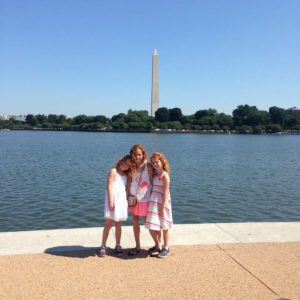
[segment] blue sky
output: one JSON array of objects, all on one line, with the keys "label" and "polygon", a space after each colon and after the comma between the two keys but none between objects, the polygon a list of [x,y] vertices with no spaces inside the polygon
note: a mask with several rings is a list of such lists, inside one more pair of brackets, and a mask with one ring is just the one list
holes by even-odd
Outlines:
[{"label": "blue sky", "polygon": [[134,1],[128,0],[124,1],[28,0],[0,0],[0,114],[64,114],[70,116],[81,114],[111,116],[129,109],[150,111],[151,85],[151,61],[154,48],[159,50],[160,106],[171,108],[179,106],[187,116],[201,109],[213,108],[229,114],[240,104],[256,105],[260,109],[268,109],[271,105],[286,108],[294,106],[300,107],[300,0],[264,0],[178,1],[171,0]]}]

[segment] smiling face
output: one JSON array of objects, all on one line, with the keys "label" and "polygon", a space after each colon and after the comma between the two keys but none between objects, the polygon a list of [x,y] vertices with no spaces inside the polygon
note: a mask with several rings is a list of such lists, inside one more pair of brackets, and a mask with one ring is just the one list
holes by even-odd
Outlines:
[{"label": "smiling face", "polygon": [[158,157],[153,157],[151,161],[151,163],[153,167],[156,172],[157,173],[161,173],[163,171],[163,167],[162,163],[159,159]]},{"label": "smiling face", "polygon": [[158,152],[154,152],[151,157],[151,163],[154,169],[155,173],[160,174],[164,171],[170,174],[170,167],[168,162],[166,158],[162,153]]},{"label": "smiling face", "polygon": [[142,150],[138,148],[139,149],[136,149],[133,153],[133,157],[134,159],[136,164],[139,165],[143,162],[144,158]]}]

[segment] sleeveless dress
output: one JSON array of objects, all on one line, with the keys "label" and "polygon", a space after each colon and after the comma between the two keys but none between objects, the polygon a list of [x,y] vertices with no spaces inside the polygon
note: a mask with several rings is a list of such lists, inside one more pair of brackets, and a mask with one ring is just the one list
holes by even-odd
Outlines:
[{"label": "sleeveless dress", "polygon": [[113,211],[109,211],[109,202],[108,193],[106,189],[105,199],[104,218],[110,219],[118,222],[119,221],[125,221],[128,217],[128,205],[126,195],[126,189],[127,177],[128,176],[124,175],[123,176],[118,173],[116,173],[113,181],[112,188],[112,194],[113,200],[115,207]]},{"label": "sleeveless dress", "polygon": [[145,217],[147,216],[148,204],[150,197],[152,186],[147,167],[147,163],[146,161],[144,168],[132,177],[132,179],[130,187],[130,195],[132,195],[136,196],[137,200],[137,204],[133,207],[129,207],[129,210],[134,214],[132,215]]},{"label": "sleeveless dress", "polygon": [[165,172],[163,174],[159,176],[155,175],[153,179],[153,187],[149,203],[148,211],[146,220],[145,225],[146,228],[159,231],[160,229],[166,230],[171,228],[173,224],[172,213],[171,203],[171,199],[170,194],[168,195],[167,206],[164,210],[164,214],[159,216],[159,209],[162,204],[163,198],[163,185],[162,178]]}]

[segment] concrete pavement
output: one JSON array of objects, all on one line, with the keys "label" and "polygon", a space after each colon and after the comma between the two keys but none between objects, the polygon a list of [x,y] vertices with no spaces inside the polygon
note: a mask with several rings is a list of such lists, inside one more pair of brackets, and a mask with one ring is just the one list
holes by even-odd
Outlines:
[{"label": "concrete pavement", "polygon": [[[263,222],[261,223],[220,223],[198,224],[182,224],[174,225],[170,232],[170,245],[198,245],[221,244],[246,243],[277,242],[300,242],[300,222]],[[101,240],[103,228],[94,228],[62,229],[48,230],[9,232],[0,233],[0,255],[29,254],[48,252],[66,251],[81,250],[99,247]],[[122,247],[127,248],[134,246],[134,239],[131,225],[122,227]],[[141,237],[142,247],[147,248],[153,244],[148,231],[141,224]],[[112,227],[107,245],[114,248],[114,231]]]},{"label": "concrete pavement", "polygon": [[[97,257],[96,252],[101,240],[102,228],[89,228],[0,233],[0,299],[8,300],[21,299],[29,300],[42,299],[190,299],[245,299],[266,300],[300,299],[300,222],[291,222],[287,223],[271,223],[203,224],[175,225],[171,232],[171,251],[169,257],[162,259],[148,256],[147,251],[143,250],[135,257],[126,256],[126,251],[134,244],[132,227],[123,227],[122,245],[125,249],[125,254],[120,258],[114,256],[112,250],[108,251],[108,256],[104,258]],[[142,227],[142,248],[153,246],[148,232]],[[113,231],[111,232],[108,243],[109,247],[114,247]]]}]

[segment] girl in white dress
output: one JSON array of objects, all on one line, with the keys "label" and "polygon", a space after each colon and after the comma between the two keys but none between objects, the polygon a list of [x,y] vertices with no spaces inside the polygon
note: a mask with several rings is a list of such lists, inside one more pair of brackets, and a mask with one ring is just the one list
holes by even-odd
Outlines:
[{"label": "girl in white dress", "polygon": [[102,241],[99,254],[101,258],[106,255],[106,244],[109,233],[113,222],[115,222],[115,237],[116,239],[115,254],[119,256],[123,254],[122,248],[120,244],[121,236],[121,231],[122,221],[126,220],[128,216],[128,207],[126,194],[127,176],[129,171],[131,167],[131,157],[128,155],[126,155],[117,162],[117,163],[110,171],[107,178],[107,187],[106,191],[105,200],[104,216],[106,220],[105,226],[103,230]]}]

